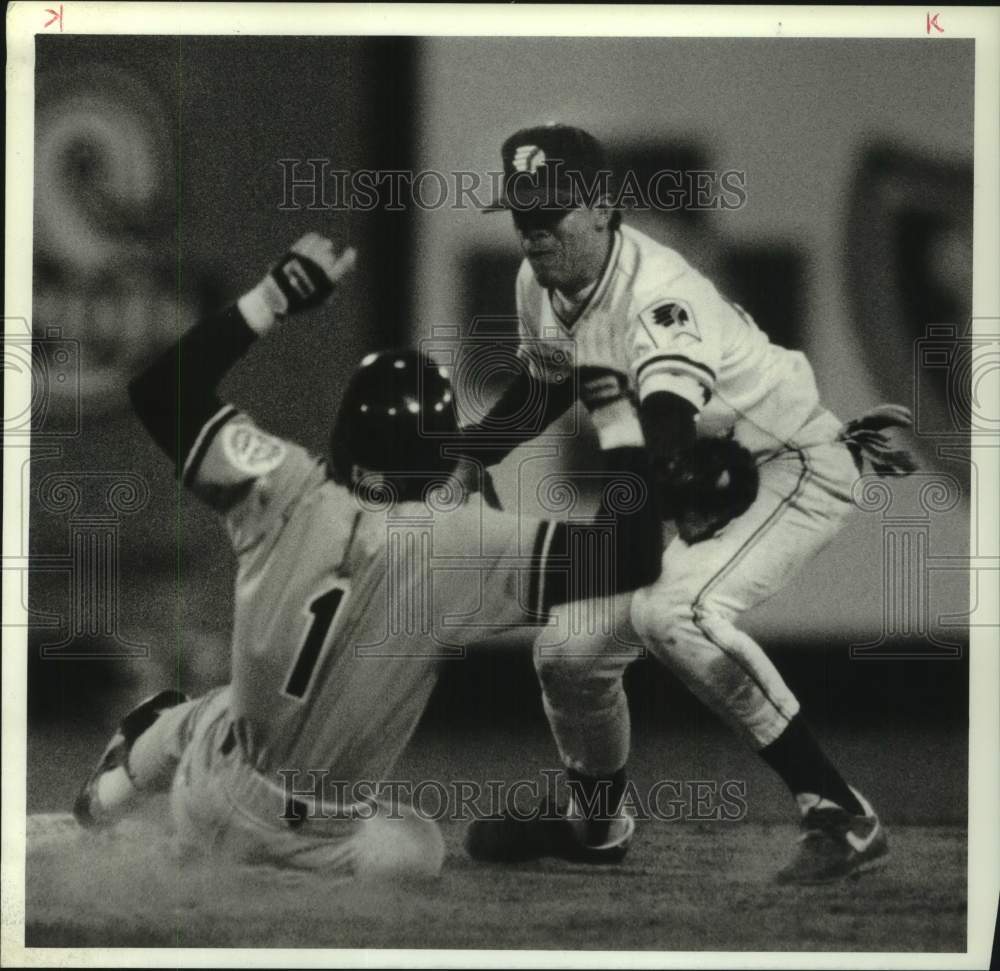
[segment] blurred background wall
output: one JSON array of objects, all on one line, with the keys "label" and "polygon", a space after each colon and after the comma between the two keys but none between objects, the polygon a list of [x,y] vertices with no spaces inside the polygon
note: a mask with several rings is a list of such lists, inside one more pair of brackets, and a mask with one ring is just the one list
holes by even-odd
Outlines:
[{"label": "blurred background wall", "polygon": [[[216,679],[226,672],[234,570],[225,531],[213,515],[178,489],[169,464],[130,413],[125,392],[127,380],[202,313],[220,307],[250,287],[298,236],[315,228],[363,253],[358,271],[328,314],[310,316],[292,336],[258,344],[224,386],[224,393],[269,428],[322,452],[345,377],[373,343],[405,341],[410,247],[403,213],[316,211],[302,195],[287,200],[282,160],[326,159],[343,170],[406,168],[411,154],[412,44],[394,39],[67,37],[37,39],[33,320],[36,342],[31,528],[33,644],[51,660],[45,678],[76,694],[80,678],[108,676],[72,660],[93,655],[120,670],[119,659],[149,651],[160,670],[173,670],[179,653],[184,667]],[[96,589],[104,591],[96,608],[62,561],[92,544]],[[122,512],[108,505],[106,491],[115,480],[136,491]],[[112,520],[101,537],[84,524],[96,517]],[[63,353],[69,355],[68,375],[56,375]],[[81,495],[73,510],[64,500],[71,491]]]}]

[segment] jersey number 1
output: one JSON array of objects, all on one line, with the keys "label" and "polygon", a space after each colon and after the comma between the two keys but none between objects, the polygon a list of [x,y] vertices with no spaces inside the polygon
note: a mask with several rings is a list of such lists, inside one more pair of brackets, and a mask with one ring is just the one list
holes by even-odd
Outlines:
[{"label": "jersey number 1", "polygon": [[347,591],[346,586],[336,586],[314,598],[309,604],[309,611],[312,616],[312,620],[297,654],[284,689],[286,695],[300,699],[306,694],[323,648],[328,638],[335,616],[343,601]]}]

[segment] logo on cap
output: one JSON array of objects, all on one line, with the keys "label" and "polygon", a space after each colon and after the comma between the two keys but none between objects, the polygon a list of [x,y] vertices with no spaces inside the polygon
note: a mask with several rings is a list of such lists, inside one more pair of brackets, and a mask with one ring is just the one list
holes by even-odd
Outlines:
[{"label": "logo on cap", "polygon": [[512,161],[513,166],[516,171],[535,173],[540,166],[545,164],[546,158],[544,151],[536,145],[524,145],[516,148]]}]

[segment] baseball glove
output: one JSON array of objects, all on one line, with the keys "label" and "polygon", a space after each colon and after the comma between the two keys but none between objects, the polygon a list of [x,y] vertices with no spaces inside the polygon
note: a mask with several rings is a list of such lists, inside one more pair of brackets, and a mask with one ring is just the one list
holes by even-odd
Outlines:
[{"label": "baseball glove", "polygon": [[728,523],[744,513],[752,504],[757,496],[759,477],[755,462],[750,452],[733,439],[706,438],[697,440],[689,446],[678,451],[668,462],[661,477],[665,516],[675,521],[680,537],[690,545],[711,538]]},{"label": "baseball glove", "polygon": [[890,429],[912,429],[912,415],[909,409],[897,404],[882,404],[861,416],[846,423],[842,428],[838,438],[846,444],[851,453],[859,472],[863,473],[866,462],[878,476],[907,476],[917,471],[917,466],[911,454],[904,448],[898,447],[886,436]]}]

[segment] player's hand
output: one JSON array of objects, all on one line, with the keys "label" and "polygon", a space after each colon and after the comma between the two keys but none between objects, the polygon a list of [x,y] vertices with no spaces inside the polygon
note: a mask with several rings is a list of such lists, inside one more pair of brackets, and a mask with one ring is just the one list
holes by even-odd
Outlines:
[{"label": "player's hand", "polygon": [[610,367],[587,365],[579,365],[577,369],[577,385],[579,398],[591,414],[617,400],[629,397],[629,388],[627,376],[619,371]]},{"label": "player's hand", "polygon": [[269,302],[276,315],[292,314],[321,305],[330,297],[339,281],[354,267],[357,252],[350,246],[338,255],[331,240],[312,231],[299,239],[271,270],[265,282],[272,282],[278,293],[271,291]]},{"label": "player's hand", "polygon": [[759,483],[758,472],[752,454],[735,440],[705,438],[675,453],[661,473],[665,517],[675,520],[680,537],[690,545],[709,539],[731,521],[744,513],[756,499]]},{"label": "player's hand", "polygon": [[489,469],[479,463],[467,458],[461,458],[456,465],[452,473],[464,490],[467,496],[480,492],[485,502],[491,509],[502,511],[502,505],[500,501]]},{"label": "player's hand", "polygon": [[640,446],[644,444],[638,414],[631,395],[626,375],[612,368],[585,365],[577,368],[577,382],[579,399],[586,406],[603,450],[625,446]]}]

